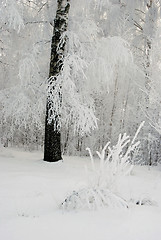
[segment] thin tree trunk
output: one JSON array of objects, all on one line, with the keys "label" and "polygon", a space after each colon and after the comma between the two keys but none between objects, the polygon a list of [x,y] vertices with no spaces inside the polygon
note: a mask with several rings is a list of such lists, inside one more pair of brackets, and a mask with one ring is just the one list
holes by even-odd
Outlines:
[{"label": "thin tree trunk", "polygon": [[127,109],[128,104],[129,92],[129,88],[130,82],[128,82],[128,85],[126,95],[125,95],[122,109],[121,116],[121,122],[120,131],[121,133],[123,129],[124,130],[125,125],[125,121]]},{"label": "thin tree trunk", "polygon": [[114,116],[116,109],[116,104],[118,89],[118,71],[116,74],[116,78],[114,88],[113,100],[113,104],[110,118],[110,125],[109,132],[109,136],[110,142],[112,138],[113,124],[114,126],[113,120],[114,122]]},{"label": "thin tree trunk", "polygon": [[[68,16],[70,5],[70,0],[58,0],[57,3],[57,9],[56,16],[54,22],[54,27],[52,40],[51,47],[51,53],[50,66],[49,75],[50,83],[53,87],[55,82],[55,84],[56,84],[58,76],[59,76],[63,68],[63,64],[65,51],[65,47],[67,38],[64,34],[66,32],[67,28],[68,20]],[[53,162],[54,162],[58,161],[62,159],[61,152],[61,144],[60,121],[60,117],[54,109],[52,110],[52,114],[56,114],[52,120],[51,118],[49,122],[50,115],[49,110],[51,110],[51,106],[52,102],[50,101],[49,100],[49,95],[47,98],[46,111],[45,132],[44,155],[44,161]],[[62,98],[61,93],[59,93],[59,103],[60,107],[61,105]],[[63,38],[63,43],[62,41]]]},{"label": "thin tree trunk", "polygon": [[[150,98],[151,85],[151,81],[150,76],[151,78],[151,73],[150,64],[151,66],[150,58],[152,45],[151,38],[150,36],[147,36],[145,47],[145,54],[146,58],[145,63],[145,88],[147,92],[147,93],[145,97],[146,111],[149,111],[150,106],[150,102],[149,98]],[[151,148],[152,148],[150,136],[151,129],[147,129],[147,135],[146,144],[147,150],[144,154],[144,155],[149,162],[149,165],[152,165],[152,155]],[[152,6],[153,2],[154,1],[150,0],[148,5],[148,3],[147,2],[148,14],[150,15],[152,14],[151,11]],[[153,22],[153,26],[154,28],[154,24]],[[151,20],[152,22],[152,19]]]}]

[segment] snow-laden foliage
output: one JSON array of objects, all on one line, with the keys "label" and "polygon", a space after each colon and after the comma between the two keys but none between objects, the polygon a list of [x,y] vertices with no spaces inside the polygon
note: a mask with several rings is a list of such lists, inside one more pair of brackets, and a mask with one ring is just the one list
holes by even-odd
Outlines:
[{"label": "snow-laden foliage", "polygon": [[[69,122],[72,122],[74,126],[74,132],[78,132],[78,131],[83,134],[88,133],[93,129],[97,128],[97,121],[96,117],[94,113],[95,111],[94,102],[90,95],[90,93],[89,89],[83,87],[84,84],[87,79],[85,72],[85,68],[87,67],[87,63],[80,58],[80,57],[75,54],[73,55],[68,55],[64,63],[64,70],[61,77],[64,79],[62,86],[63,105],[62,114],[62,119],[67,126]],[[77,80],[81,78],[80,82]]]},{"label": "snow-laden foliage", "polygon": [[[97,119],[95,115],[95,109],[94,102],[91,96],[91,90],[87,83],[91,80],[88,78],[86,73],[88,69],[94,55],[93,52],[95,44],[93,43],[97,37],[98,32],[98,28],[93,22],[89,20],[78,25],[77,21],[73,23],[69,26],[69,30],[64,34],[68,39],[67,43],[66,56],[64,59],[63,70],[59,75],[54,77],[54,82],[52,76],[48,81],[48,98],[49,108],[48,119],[50,123],[54,118],[55,126],[60,129],[61,125],[66,126],[70,123],[74,124],[73,125],[73,130],[74,134],[78,131],[81,135],[88,134],[97,127]],[[82,44],[81,41],[87,41],[88,43]],[[61,118],[57,121],[60,123],[56,124],[57,118]],[[64,35],[62,38],[62,43],[64,40]],[[78,27],[77,31],[75,34],[76,28]],[[86,84],[87,88],[84,87]]]},{"label": "snow-laden foliage", "polygon": [[[63,125],[68,125],[71,121],[73,124],[73,129],[74,133],[79,132],[82,134],[89,133],[94,129],[97,127],[97,120],[94,114],[94,108],[92,100],[90,103],[90,98],[88,99],[87,97],[83,99],[81,95],[76,91],[76,87],[74,83],[68,75],[64,74],[62,75],[64,76],[57,76],[56,80],[53,81],[53,77],[51,77],[48,81],[48,100],[47,100],[49,105],[48,120],[50,123],[54,118],[55,126],[60,130],[61,125],[61,121]],[[59,122],[59,126],[56,119],[60,118],[58,122]],[[65,81],[61,80],[65,78]]]},{"label": "snow-laden foliage", "polygon": [[[42,108],[45,112],[45,90],[42,95],[43,90],[43,86],[37,86],[35,84],[35,89],[29,87],[24,89],[23,86],[16,88],[15,87],[1,91],[0,96],[0,102],[1,116],[0,120],[1,126],[1,140],[4,145],[8,145],[15,143],[20,146],[23,145],[28,148],[33,149],[35,144],[42,145],[42,140],[44,136],[44,132],[42,130],[44,127],[44,119],[42,113]],[[21,143],[18,142],[21,138]],[[32,97],[34,93],[34,98]],[[42,89],[40,92],[41,87]]]},{"label": "snow-laden foliage", "polygon": [[116,145],[110,148],[110,141],[105,145],[101,152],[96,151],[99,158],[99,164],[95,161],[91,152],[90,148],[87,148],[90,156],[91,162],[91,171],[88,170],[87,175],[87,187],[84,188],[78,191],[73,191],[64,201],[61,206],[64,210],[87,209],[92,209],[92,210],[107,206],[110,207],[123,207],[127,208],[128,206],[127,202],[116,194],[114,193],[120,177],[126,175],[130,173],[133,167],[132,162],[132,157],[134,153],[138,147],[141,141],[135,141],[140,131],[144,124],[144,122],[142,122],[137,130],[135,135],[131,141],[129,136],[125,133],[119,135],[118,141]]},{"label": "snow-laden foliage", "polygon": [[[23,50],[21,53],[22,58],[19,64],[19,68],[17,73],[17,77],[19,81],[19,84],[15,86],[1,90],[0,93],[0,110],[1,139],[4,144],[10,145],[15,144],[20,146],[24,146],[31,149],[35,148],[35,143],[42,147],[42,142],[44,137],[45,107],[45,100],[46,96],[45,91],[45,80],[43,83],[42,79],[43,79],[40,75],[40,69],[37,63],[39,58],[41,56],[41,52],[37,46],[30,46],[30,50],[25,54]],[[19,139],[21,139],[20,144]]]},{"label": "snow-laden foliage", "polygon": [[[106,86],[105,90],[109,92],[110,90],[110,86],[115,80],[117,73],[120,69],[120,74],[125,73],[127,66],[133,65],[134,68],[134,66],[132,52],[130,51],[128,42],[124,40],[121,37],[117,36],[113,36],[115,37],[102,38],[98,44],[98,48],[96,50],[96,57],[92,62],[89,68],[89,74],[91,78],[91,80],[96,79],[98,80],[94,82],[92,86],[91,86],[94,90],[95,92],[100,90],[103,86]],[[121,68],[118,70],[118,65],[121,65]],[[107,71],[108,68],[108,73]]]},{"label": "snow-laden foliage", "polygon": [[3,24],[7,24],[9,28],[11,28],[17,31],[18,33],[23,27],[24,29],[24,22],[22,17],[18,8],[18,6],[15,0],[2,0],[0,4],[0,18],[3,23]]},{"label": "snow-laden foliage", "polygon": [[66,50],[66,55],[64,59],[63,70],[59,76],[56,76],[56,79],[52,82],[49,78],[48,91],[49,114],[48,118],[50,122],[54,118],[54,123],[59,116],[60,118],[59,125],[68,126],[70,122],[73,126],[74,134],[78,132],[82,135],[89,134],[93,130],[97,128],[97,119],[95,115],[95,108],[94,101],[92,97],[92,90],[89,85],[91,79],[87,76],[87,72],[91,63],[95,57],[95,48],[97,48],[97,43],[98,35],[100,30],[95,23],[95,22],[90,19],[85,18],[81,14],[80,8],[78,11],[79,14],[75,17],[75,21],[71,21],[71,16],[69,22],[69,28],[67,32],[65,32],[59,45],[63,44],[64,40],[66,41],[66,35],[68,40]]},{"label": "snow-laden foliage", "polygon": [[21,85],[25,87],[34,86],[35,82],[37,82],[39,77],[38,74],[39,70],[40,71],[39,67],[37,63],[37,58],[36,53],[32,52],[34,53],[29,53],[25,54],[24,58],[21,61],[19,67],[19,77],[21,81]]}]

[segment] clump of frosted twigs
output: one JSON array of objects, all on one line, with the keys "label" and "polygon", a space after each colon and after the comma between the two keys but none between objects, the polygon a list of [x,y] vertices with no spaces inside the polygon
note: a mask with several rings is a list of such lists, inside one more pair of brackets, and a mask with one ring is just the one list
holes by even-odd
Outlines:
[{"label": "clump of frosted twigs", "polygon": [[125,133],[119,135],[118,141],[116,145],[110,148],[110,142],[107,143],[101,152],[96,152],[98,156],[99,160],[99,164],[95,161],[91,152],[90,148],[86,148],[89,153],[91,161],[91,169],[87,175],[88,179],[86,187],[78,191],[73,191],[71,195],[68,196],[62,204],[61,207],[66,210],[79,209],[97,209],[101,207],[107,206],[112,207],[121,207],[128,208],[127,202],[116,194],[115,195],[114,190],[120,177],[124,175],[130,174],[133,167],[131,163],[131,157],[134,152],[138,147],[140,143],[139,141],[136,141],[137,136],[144,124],[144,122],[142,122],[137,131],[131,142],[130,137]]},{"label": "clump of frosted twigs", "polygon": [[141,198],[141,197],[137,199],[130,199],[129,201],[130,203],[142,206],[142,205],[151,206],[157,206],[157,202],[148,197]]}]

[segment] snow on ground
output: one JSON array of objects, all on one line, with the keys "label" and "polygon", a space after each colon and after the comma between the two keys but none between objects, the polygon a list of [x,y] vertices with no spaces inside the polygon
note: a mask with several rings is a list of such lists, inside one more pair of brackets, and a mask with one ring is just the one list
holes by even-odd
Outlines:
[{"label": "snow on ground", "polygon": [[[89,158],[71,157],[64,157],[64,162],[53,163],[49,163],[42,161],[42,152],[37,152],[31,153],[18,150],[0,148],[0,240],[55,240],[116,240],[161,240],[161,167],[135,167],[131,176],[127,176],[121,179],[118,187],[118,191],[124,199],[131,200],[130,209],[114,209],[108,208],[100,209],[96,211],[82,210],[75,212],[64,212],[58,208],[60,204],[71,191],[80,189],[86,182],[86,173],[83,167],[90,164]],[[154,204],[153,206],[145,205],[137,205],[132,202],[140,201],[145,198],[150,199]]]}]

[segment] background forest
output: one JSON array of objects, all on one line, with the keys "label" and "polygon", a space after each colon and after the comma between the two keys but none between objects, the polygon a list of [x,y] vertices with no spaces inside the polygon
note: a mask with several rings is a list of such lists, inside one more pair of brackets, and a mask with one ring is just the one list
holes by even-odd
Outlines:
[{"label": "background forest", "polygon": [[[94,152],[105,145],[110,140],[112,144],[116,143],[119,133],[127,132],[132,137],[142,121],[146,121],[138,137],[142,145],[132,160],[144,164],[154,164],[160,160],[161,154],[160,142],[161,124],[161,90],[160,86],[161,66],[160,44],[161,38],[161,4],[159,0],[83,0],[72,0],[69,15],[69,21],[67,33],[68,39],[63,73],[61,77],[62,85],[63,104],[61,116],[62,124],[61,128],[63,153],[70,155],[84,155],[88,154],[86,150],[87,145]],[[1,143],[5,146],[16,146],[31,150],[43,148],[45,117],[46,93],[50,59],[50,49],[53,27],[56,10],[56,1],[48,0],[3,0],[0,4],[0,124],[0,133]]]}]

